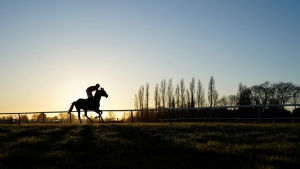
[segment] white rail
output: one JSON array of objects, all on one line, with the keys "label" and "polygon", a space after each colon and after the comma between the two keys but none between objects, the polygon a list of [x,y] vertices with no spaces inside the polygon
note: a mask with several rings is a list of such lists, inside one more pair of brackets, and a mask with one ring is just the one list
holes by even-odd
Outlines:
[{"label": "white rail", "polygon": [[[277,104],[274,104],[270,105],[253,105],[233,106],[227,106],[207,107],[201,107],[191,108],[193,107],[185,108],[162,108],[154,109],[156,108],[144,109],[121,109],[113,110],[115,109],[109,110],[102,110],[100,111],[107,112],[111,111],[116,112],[120,111],[125,112],[131,112],[132,121],[133,124],[133,114],[132,112],[137,111],[141,112],[152,111],[167,111],[169,112],[168,117],[168,121],[171,123],[174,119],[172,118],[171,120],[170,115],[170,111],[189,110],[195,110],[208,109],[210,110],[215,109],[219,109],[238,108],[252,108],[271,107],[289,107],[293,106],[295,107],[300,106],[300,104],[283,104],[285,105]],[[19,126],[20,124],[20,114],[42,114],[55,113],[59,113],[68,112],[65,110],[61,111],[49,111],[29,112],[0,112],[0,115],[9,114],[17,114],[19,117]],[[212,120],[213,119],[220,119],[218,118],[212,118],[212,116],[209,118],[202,118],[205,119],[210,119],[211,122]],[[260,122],[262,118],[259,114],[259,120]],[[70,115],[70,124],[71,122],[71,113]],[[45,122],[44,119],[44,115],[43,118],[43,123]],[[258,113],[261,114],[260,113],[258,108]],[[166,120],[164,119],[158,119],[161,120]],[[76,111],[71,111],[74,112],[78,112]],[[175,118],[178,119],[180,118]],[[191,118],[186,118],[189,119]],[[224,119],[226,118],[221,118]],[[251,119],[253,118],[248,118]],[[99,121],[100,123],[100,118]]]}]

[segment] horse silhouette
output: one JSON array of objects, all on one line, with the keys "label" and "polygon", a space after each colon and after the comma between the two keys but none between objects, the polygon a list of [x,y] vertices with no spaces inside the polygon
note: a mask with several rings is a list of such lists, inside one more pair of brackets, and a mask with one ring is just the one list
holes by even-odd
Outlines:
[{"label": "horse silhouette", "polygon": [[78,117],[81,124],[82,124],[82,122],[80,116],[80,109],[83,109],[85,113],[85,116],[91,121],[89,122],[93,122],[87,115],[87,111],[90,110],[91,110],[99,114],[99,118],[101,118],[103,124],[102,111],[99,109],[100,105],[100,101],[102,96],[106,97],[107,98],[108,96],[104,88],[99,89],[101,90],[97,90],[93,98],[85,99],[78,99],[78,100],[73,102],[68,112],[68,113],[72,112],[74,105],[78,113]]}]

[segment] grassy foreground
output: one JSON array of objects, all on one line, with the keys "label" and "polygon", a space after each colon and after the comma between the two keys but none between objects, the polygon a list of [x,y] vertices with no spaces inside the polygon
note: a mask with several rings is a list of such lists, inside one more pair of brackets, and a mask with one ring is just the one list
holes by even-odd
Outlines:
[{"label": "grassy foreground", "polygon": [[139,124],[106,124],[72,125],[0,125],[0,168],[77,168],[300,168],[300,124],[243,124],[221,123],[174,123],[172,126],[167,123],[141,123]]}]

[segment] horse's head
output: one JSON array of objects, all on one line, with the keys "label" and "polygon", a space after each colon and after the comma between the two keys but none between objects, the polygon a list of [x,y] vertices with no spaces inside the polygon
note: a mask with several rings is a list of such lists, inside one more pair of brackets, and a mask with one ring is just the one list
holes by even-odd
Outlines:
[{"label": "horse's head", "polygon": [[103,96],[107,98],[108,96],[108,95],[104,89],[105,88],[100,88],[100,90],[98,90],[96,94],[99,94],[101,98],[102,95]]}]

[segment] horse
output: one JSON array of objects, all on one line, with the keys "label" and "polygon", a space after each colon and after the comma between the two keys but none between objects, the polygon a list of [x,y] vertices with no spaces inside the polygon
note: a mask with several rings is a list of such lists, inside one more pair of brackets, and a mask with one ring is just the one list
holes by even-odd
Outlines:
[{"label": "horse", "polygon": [[102,111],[99,109],[100,105],[100,101],[102,96],[106,97],[107,98],[108,96],[104,88],[99,89],[101,90],[97,90],[93,98],[85,99],[78,99],[78,100],[73,102],[70,107],[68,111],[69,115],[73,109],[74,105],[78,113],[78,117],[81,124],[82,124],[82,122],[80,116],[80,109],[83,109],[85,113],[85,116],[91,121],[89,122],[93,122],[87,115],[87,110],[91,110],[99,114],[99,116],[95,118],[101,118],[103,124],[103,121],[104,123],[102,116]]}]

